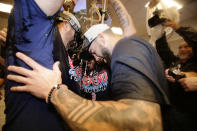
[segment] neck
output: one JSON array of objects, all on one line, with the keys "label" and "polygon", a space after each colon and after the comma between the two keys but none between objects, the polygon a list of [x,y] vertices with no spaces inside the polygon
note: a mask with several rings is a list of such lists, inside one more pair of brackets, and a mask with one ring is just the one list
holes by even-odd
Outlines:
[{"label": "neck", "polygon": [[117,36],[113,39],[108,39],[108,43],[110,44],[107,44],[109,50],[110,56],[111,56],[115,47],[119,40],[120,40],[124,37],[118,36]]},{"label": "neck", "polygon": [[106,58],[105,59],[105,63],[107,63],[108,67],[110,67],[111,61],[111,57],[114,49],[119,40],[123,38],[122,36],[114,36],[113,35],[113,39],[109,39],[112,38],[112,37],[108,37],[106,40],[107,44],[105,45],[108,47],[106,47],[108,50],[109,55],[105,56]]}]

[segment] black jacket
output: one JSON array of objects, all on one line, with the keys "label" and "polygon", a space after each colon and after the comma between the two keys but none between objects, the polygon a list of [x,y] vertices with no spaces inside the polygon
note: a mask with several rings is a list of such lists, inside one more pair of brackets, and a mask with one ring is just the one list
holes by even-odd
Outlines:
[{"label": "black jacket", "polygon": [[[191,131],[196,130],[197,114],[197,106],[196,102],[197,98],[197,92],[185,92],[182,86],[177,82],[173,83],[169,83],[170,100],[173,107],[174,107],[171,116],[172,122],[173,120],[173,125],[171,126],[173,130],[189,130],[187,129],[193,130]],[[192,29],[193,28],[186,27],[182,27],[175,31],[193,48],[194,56],[186,62],[185,63],[181,63],[178,58],[178,57],[173,54],[168,45],[165,34],[159,39],[156,42],[156,48],[158,52],[166,67],[167,68],[168,68],[172,66],[177,66],[179,63],[181,66],[180,70],[186,72],[197,72],[196,48],[197,44],[197,32]]]}]

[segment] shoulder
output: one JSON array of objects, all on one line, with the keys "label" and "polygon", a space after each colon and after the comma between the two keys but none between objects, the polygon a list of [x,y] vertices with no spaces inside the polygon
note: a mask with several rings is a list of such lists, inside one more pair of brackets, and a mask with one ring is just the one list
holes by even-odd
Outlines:
[{"label": "shoulder", "polygon": [[130,37],[120,40],[115,47],[112,54],[111,63],[111,68],[112,70],[117,63],[121,63],[125,65],[131,66],[132,64],[135,68],[138,64],[144,67],[141,68],[145,68],[145,65],[147,68],[147,66],[152,64],[157,61],[161,61],[159,59],[158,53],[157,55],[156,51],[149,43],[142,39],[136,36],[131,36],[133,37]]},{"label": "shoulder", "polygon": [[153,52],[156,53],[153,51],[156,51],[148,42],[144,40],[137,36],[130,36],[132,37],[128,37],[120,40],[116,45],[113,51],[112,56],[112,60],[115,57],[119,56],[130,55],[135,55],[133,56],[137,55],[140,56],[138,55],[143,55],[144,53],[148,54],[152,54]]}]

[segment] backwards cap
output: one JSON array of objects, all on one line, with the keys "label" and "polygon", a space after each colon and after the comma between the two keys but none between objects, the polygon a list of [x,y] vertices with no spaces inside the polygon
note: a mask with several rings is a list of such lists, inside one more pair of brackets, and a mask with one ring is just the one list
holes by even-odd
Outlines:
[{"label": "backwards cap", "polygon": [[110,28],[107,24],[97,24],[95,25],[94,25],[87,30],[84,35],[83,47],[81,48],[85,48],[89,46],[90,46],[90,45],[96,38],[100,33],[102,33]]},{"label": "backwards cap", "polygon": [[62,11],[64,12],[60,12],[60,14],[59,14],[57,19],[60,21],[67,20],[73,28],[74,30],[78,32],[78,30],[79,32],[81,27],[79,21],[77,19],[73,14],[68,12],[69,11]]}]

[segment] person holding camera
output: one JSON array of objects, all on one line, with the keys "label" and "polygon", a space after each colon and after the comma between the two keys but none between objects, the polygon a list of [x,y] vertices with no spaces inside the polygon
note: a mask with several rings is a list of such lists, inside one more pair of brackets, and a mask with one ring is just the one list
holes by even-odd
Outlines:
[{"label": "person holding camera", "polygon": [[165,72],[167,80],[168,78],[170,88],[169,89],[170,95],[170,99],[173,106],[172,113],[173,124],[177,126],[173,126],[174,130],[188,130],[188,129],[192,130],[192,131],[197,129],[196,125],[195,125],[197,121],[197,107],[196,102],[197,96],[197,92],[189,92],[187,91],[192,90],[190,84],[195,85],[195,83],[190,82],[197,78],[195,78],[197,71],[196,51],[197,39],[197,33],[193,28],[189,27],[181,27],[173,21],[171,20],[165,20],[162,25],[166,27],[170,27],[180,35],[185,41],[179,46],[178,55],[179,56],[175,56],[169,47],[166,39],[166,35],[164,32],[163,36],[156,41],[156,48],[165,65],[166,69]]}]

